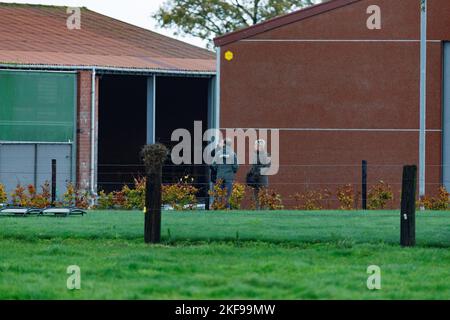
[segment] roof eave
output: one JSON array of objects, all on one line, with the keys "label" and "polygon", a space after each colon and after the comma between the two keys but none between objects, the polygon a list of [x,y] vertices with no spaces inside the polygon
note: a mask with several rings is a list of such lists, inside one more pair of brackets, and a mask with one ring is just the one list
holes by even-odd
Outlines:
[{"label": "roof eave", "polygon": [[143,68],[112,67],[108,66],[95,65],[91,66],[81,65],[58,65],[36,64],[7,63],[0,63],[0,68],[13,69],[28,69],[51,70],[61,70],[76,71],[91,70],[95,69],[97,72],[105,71],[118,72],[137,73],[160,74],[185,75],[213,76],[217,73],[211,70],[194,70],[172,69]]}]

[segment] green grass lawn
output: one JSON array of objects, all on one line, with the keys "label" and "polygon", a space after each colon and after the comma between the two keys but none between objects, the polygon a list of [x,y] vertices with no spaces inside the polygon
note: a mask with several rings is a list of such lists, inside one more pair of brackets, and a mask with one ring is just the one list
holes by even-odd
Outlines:
[{"label": "green grass lawn", "polygon": [[[82,217],[59,218],[51,217],[0,217],[0,299],[450,299],[450,212],[417,213],[417,248],[403,248],[399,246],[399,213],[394,211],[362,212],[343,212],[339,211],[305,212],[163,212],[163,244],[146,246],[143,242],[143,212],[108,212],[96,211]],[[382,273],[382,290],[369,291],[366,286],[367,276],[366,270],[369,265],[379,265]],[[68,265],[78,265],[81,269],[81,290],[69,291],[66,287]]]}]

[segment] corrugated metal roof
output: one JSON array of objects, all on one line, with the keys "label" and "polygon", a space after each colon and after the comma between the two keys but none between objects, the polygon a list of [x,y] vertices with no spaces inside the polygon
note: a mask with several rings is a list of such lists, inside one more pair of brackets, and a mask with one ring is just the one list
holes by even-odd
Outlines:
[{"label": "corrugated metal roof", "polygon": [[67,28],[67,18],[71,15],[66,12],[67,7],[14,4],[0,3],[0,64],[52,65],[59,66],[87,66],[119,68],[154,69],[180,71],[215,72],[215,54],[209,51],[109,17],[96,13],[85,8],[81,8],[81,30],[71,30]]}]

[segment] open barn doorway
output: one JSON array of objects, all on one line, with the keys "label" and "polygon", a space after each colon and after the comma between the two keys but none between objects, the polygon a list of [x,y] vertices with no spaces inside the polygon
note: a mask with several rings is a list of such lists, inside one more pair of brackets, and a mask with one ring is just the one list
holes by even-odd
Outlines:
[{"label": "open barn doorway", "polygon": [[[210,78],[176,77],[157,77],[156,84],[156,122],[155,135],[156,141],[164,144],[170,149],[178,143],[171,141],[171,136],[173,131],[180,128],[186,129],[190,131],[192,138],[194,135],[194,121],[201,121],[203,125],[203,130],[206,130],[208,125],[208,95],[210,82]],[[181,178],[187,176],[194,179],[193,184],[200,190],[198,196],[199,202],[206,203],[208,196],[209,179],[208,176],[209,169],[204,165],[174,165],[170,160],[165,166],[163,170],[163,183],[176,183]]]},{"label": "open barn doorway", "polygon": [[[153,113],[152,94],[151,77],[140,75],[115,75],[105,74],[100,77],[99,86],[98,137],[98,151],[97,180],[98,190],[103,190],[109,192],[121,189],[124,184],[133,185],[134,179],[146,175],[139,154],[142,146],[146,144],[150,133],[154,129],[154,140],[166,145],[170,151],[177,142],[171,142],[171,136],[174,130],[181,128],[189,130],[194,136],[194,121],[202,121],[204,131],[208,126],[208,114],[210,98],[211,78],[205,77],[157,76],[154,87],[155,93],[155,120],[149,112]],[[163,168],[163,183],[176,183],[181,177],[188,176],[194,179],[193,184],[199,189],[198,200],[205,203],[208,197],[209,169],[204,165],[174,165],[169,159]]]},{"label": "open barn doorway", "polygon": [[99,82],[98,141],[98,153],[97,180],[98,190],[104,190],[108,192],[121,189],[124,184],[132,185],[135,178],[144,175],[144,172],[139,155],[142,146],[146,144],[147,128],[147,77],[143,76],[119,75],[102,75]]}]

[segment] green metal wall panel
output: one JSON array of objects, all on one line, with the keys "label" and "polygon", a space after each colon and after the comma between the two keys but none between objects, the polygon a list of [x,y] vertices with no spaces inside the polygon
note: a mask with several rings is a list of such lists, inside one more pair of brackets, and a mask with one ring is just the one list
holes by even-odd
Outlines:
[{"label": "green metal wall panel", "polygon": [[0,71],[0,141],[30,141],[53,142],[66,142],[74,140],[74,113],[76,100],[76,74],[68,73],[44,72]]}]

